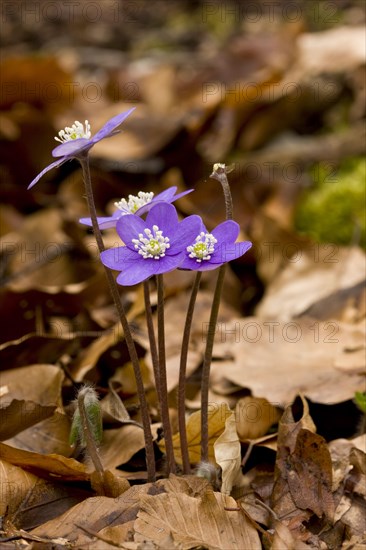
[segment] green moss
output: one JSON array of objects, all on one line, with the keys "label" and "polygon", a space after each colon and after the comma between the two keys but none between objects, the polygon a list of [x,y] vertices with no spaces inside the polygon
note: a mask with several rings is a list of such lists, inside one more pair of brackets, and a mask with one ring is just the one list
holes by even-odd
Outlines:
[{"label": "green moss", "polygon": [[317,164],[312,171],[314,186],[306,193],[298,206],[295,215],[295,226],[298,231],[308,235],[318,242],[329,242],[342,245],[348,245],[356,242],[365,248],[366,243],[365,205],[366,201],[365,189],[366,173],[366,158],[354,158],[343,163],[337,169],[329,164]]}]

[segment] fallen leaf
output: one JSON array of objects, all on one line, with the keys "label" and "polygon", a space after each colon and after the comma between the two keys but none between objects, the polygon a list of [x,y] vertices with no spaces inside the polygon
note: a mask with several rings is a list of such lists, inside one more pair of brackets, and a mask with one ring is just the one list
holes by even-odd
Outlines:
[{"label": "fallen leaf", "polygon": [[196,499],[184,494],[163,494],[142,497],[138,517],[134,524],[136,541],[150,540],[159,545],[170,536],[183,550],[202,546],[210,550],[244,549],[259,550],[261,546],[258,534],[251,522],[237,511],[226,511],[225,508],[237,508],[236,501],[230,497],[215,493],[210,490],[202,499]]},{"label": "fallen leaf", "polygon": [[275,521],[274,528],[275,532],[272,539],[271,550],[309,550],[309,546],[294,536],[286,525],[279,521]]},{"label": "fallen leaf", "polygon": [[364,380],[359,371],[359,356],[355,357],[356,373],[351,368],[341,369],[336,367],[342,357],[349,356],[350,350],[365,349],[365,329],[361,326],[352,325],[336,321],[320,322],[316,320],[303,318],[287,322],[274,319],[265,321],[255,317],[232,319],[232,322],[218,324],[215,337],[214,356],[225,360],[212,362],[211,381],[217,384],[219,380],[226,379],[242,387],[250,389],[252,394],[264,397],[275,406],[282,406],[292,401],[300,390],[314,402],[323,403],[338,402],[353,398],[355,391],[363,391]]},{"label": "fallen leaf", "polygon": [[241,447],[236,427],[235,413],[233,413],[226,419],[225,428],[222,434],[218,437],[214,443],[214,450],[215,460],[222,470],[222,481],[221,492],[225,495],[230,495],[233,486],[242,478],[241,465]]},{"label": "fallen leaf", "polygon": [[[208,434],[209,444],[208,455],[210,461],[214,461],[214,448],[213,446],[215,442],[225,429],[226,419],[233,414],[225,403],[211,403],[208,412]],[[186,425],[187,436],[189,456],[191,464],[200,462],[201,448],[201,411],[197,411],[189,416]],[[182,465],[182,458],[181,454],[179,432],[173,435],[173,442],[175,458],[178,463]],[[164,439],[159,442],[160,449],[165,453],[165,442]]]},{"label": "fallen leaf", "polygon": [[[344,248],[331,244],[314,244],[314,248],[311,252],[303,250],[296,246],[291,248],[294,250],[291,260],[281,273],[274,278],[267,287],[265,294],[255,312],[259,317],[279,321],[290,321],[294,316],[299,315],[311,306],[334,292],[357,284],[364,280],[365,266],[365,254],[359,247]],[[274,247],[278,243],[268,243]]]},{"label": "fallen leaf", "polygon": [[297,507],[306,510],[311,510],[320,518],[324,515],[330,523],[334,516],[334,502],[332,492],[332,466],[330,454],[324,438],[306,429],[301,429],[297,435],[295,448],[292,454],[288,456],[286,465],[288,470],[287,479],[290,492],[293,499]]},{"label": "fallen leaf", "polygon": [[41,477],[45,477],[51,480],[74,481],[85,481],[89,480],[89,476],[84,465],[73,459],[58,455],[53,454],[47,455],[26,451],[21,449],[17,449],[0,442],[0,457],[9,463],[20,467]]},{"label": "fallen leaf", "polygon": [[247,440],[249,439],[254,440],[266,435],[270,427],[278,421],[280,417],[280,412],[276,407],[263,398],[247,396],[238,400],[235,409],[236,427],[238,435],[241,441]]},{"label": "fallen leaf", "polygon": [[0,398],[0,406],[2,410],[2,414],[7,416],[7,422],[3,423],[0,431],[1,439],[8,439],[20,432],[46,418],[50,417],[58,406],[61,406],[61,388],[64,377],[63,371],[58,367],[51,365],[31,365],[22,368],[2,371],[1,377],[2,383],[8,386],[9,391]]}]

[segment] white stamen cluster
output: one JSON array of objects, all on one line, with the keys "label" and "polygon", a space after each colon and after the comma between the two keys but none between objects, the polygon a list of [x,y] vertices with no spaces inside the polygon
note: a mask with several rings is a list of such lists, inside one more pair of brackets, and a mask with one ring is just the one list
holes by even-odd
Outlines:
[{"label": "white stamen cluster", "polygon": [[217,243],[217,239],[212,235],[208,233],[201,232],[196,238],[193,245],[187,247],[187,252],[189,252],[189,257],[196,260],[199,264],[203,260],[210,260],[213,253],[214,253],[215,247],[214,245]]},{"label": "white stamen cluster", "polygon": [[169,239],[168,237],[164,237],[162,232],[157,225],[152,226],[152,231],[148,228],[144,229],[144,234],[142,233],[138,234],[138,239],[132,239],[132,243],[134,244],[134,248],[139,251],[138,252],[144,259],[151,258],[158,260],[165,255],[165,250],[170,248]]},{"label": "white stamen cluster", "polygon": [[55,137],[55,140],[61,142],[59,143],[64,143],[73,140],[81,138],[85,138],[90,139],[91,137],[91,130],[89,122],[85,119],[85,130],[83,124],[78,121],[76,121],[71,127],[67,127],[63,130],[59,131],[58,136],[60,137]]},{"label": "white stamen cluster", "polygon": [[138,196],[130,195],[128,197],[128,201],[123,198],[119,201],[114,203],[117,208],[123,212],[122,216],[128,214],[133,214],[141,207],[151,202],[154,196],[153,192],[146,193],[141,191],[136,195]]}]

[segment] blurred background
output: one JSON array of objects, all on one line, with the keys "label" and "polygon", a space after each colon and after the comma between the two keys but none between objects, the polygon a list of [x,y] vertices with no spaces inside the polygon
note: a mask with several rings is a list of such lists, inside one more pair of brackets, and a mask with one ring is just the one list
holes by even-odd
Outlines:
[{"label": "blurred background", "polygon": [[[49,172],[31,191],[25,190],[32,178],[50,162],[58,131],[76,120],[89,120],[93,134],[112,116],[133,106],[137,108],[124,124],[122,134],[98,144],[91,152],[92,175],[98,213],[112,212],[114,200],[142,190],[158,192],[170,186],[197,190],[176,204],[182,215],[200,213],[210,229],[225,218],[224,205],[218,183],[209,178],[213,163],[223,162],[235,168],[229,176],[234,200],[234,216],[242,228],[241,238],[253,240],[253,250],[231,266],[225,299],[241,314],[253,314],[269,284],[285,266],[306,254],[315,261],[338,262],[340,249],[365,245],[364,187],[365,173],[365,4],[363,0],[315,0],[189,1],[107,0],[49,1],[3,0],[1,7],[2,39],[0,117],[1,123],[0,186],[1,206],[1,274],[5,312],[19,321],[3,331],[3,342],[33,331],[52,330],[52,319],[67,319],[66,328],[108,326],[111,314],[103,309],[109,298],[98,292],[104,286],[91,233],[77,223],[80,217],[87,215],[80,169],[76,161]],[[174,281],[167,278],[168,292],[175,292],[191,284],[182,272]],[[106,231],[106,246],[116,244],[116,235]],[[343,286],[359,283],[358,271]],[[126,292],[126,301],[135,298]]]}]

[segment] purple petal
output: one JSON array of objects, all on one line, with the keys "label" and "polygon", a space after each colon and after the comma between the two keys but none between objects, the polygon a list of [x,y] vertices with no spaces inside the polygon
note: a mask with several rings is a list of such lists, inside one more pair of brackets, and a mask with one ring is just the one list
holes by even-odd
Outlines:
[{"label": "purple petal", "polygon": [[52,169],[60,165],[66,161],[67,159],[62,158],[54,162],[49,165],[38,174],[32,181],[29,185],[27,189],[29,190],[31,188],[43,177],[43,175]]},{"label": "purple petal", "polygon": [[187,190],[177,194],[178,195],[173,196],[171,202],[174,202],[180,198],[194,191],[194,189],[191,189]]},{"label": "purple petal", "polygon": [[93,136],[91,140],[93,144],[94,144],[105,138],[110,136],[113,131],[135,110],[135,106],[127,111],[119,114],[112,118]]},{"label": "purple petal", "polygon": [[173,197],[177,190],[177,188],[176,186],[172,186],[160,193],[155,196],[153,200],[155,201],[158,200],[167,202],[168,201]]},{"label": "purple petal", "polygon": [[232,220],[227,220],[218,225],[211,233],[218,241],[218,244],[223,242],[230,243],[234,243],[238,237],[240,230],[239,224]]},{"label": "purple petal", "polygon": [[180,253],[182,254],[177,254],[173,256],[167,255],[157,261],[155,260],[151,260],[158,264],[155,269],[155,274],[161,274],[166,273],[175,269],[180,266],[184,258],[184,253]]},{"label": "purple petal", "polygon": [[248,241],[244,241],[246,242],[230,243],[225,242],[221,243],[217,243],[215,246],[215,250],[211,257],[212,258],[208,261],[212,264],[220,264],[229,262],[238,258],[248,251],[251,247],[252,243]]},{"label": "purple petal", "polygon": [[103,251],[100,255],[101,260],[104,265],[108,267],[117,271],[120,271],[125,268],[127,264],[137,262],[141,257],[137,252],[131,250],[124,246],[120,247],[113,248]]},{"label": "purple petal", "polygon": [[209,261],[207,261],[197,262],[194,258],[190,258],[187,254],[184,260],[180,266],[179,265],[179,269],[189,270],[196,271],[207,271],[211,270],[216,269],[221,265],[223,264],[213,264]]},{"label": "purple petal", "polygon": [[[113,214],[112,216],[104,217],[97,217],[98,225],[100,229],[106,229],[110,228],[115,227],[117,222],[119,218],[122,214],[120,210],[116,210]],[[79,223],[92,227],[92,223],[91,218],[81,218],[80,220],[79,218]]]},{"label": "purple petal", "polygon": [[118,234],[127,247],[134,250],[134,245],[131,240],[138,238],[139,233],[143,233],[145,228],[150,226],[146,222],[136,215],[134,214],[128,214],[119,218],[116,225],[116,229]]},{"label": "purple petal", "polygon": [[178,228],[174,232],[170,240],[169,254],[175,254],[181,251],[186,252],[186,247],[190,245],[194,242],[196,238],[202,230],[203,225],[202,221],[200,217],[196,215],[192,215],[184,219],[179,223]]},{"label": "purple petal", "polygon": [[151,202],[139,208],[135,213],[135,214],[140,216],[147,212],[151,210],[152,206],[153,206],[157,203],[162,202],[170,203],[174,202],[185,195],[193,191],[193,189],[185,191],[174,196],[175,191],[178,188],[174,186],[155,196]]},{"label": "purple petal", "polygon": [[124,268],[122,272],[118,275],[117,279],[117,283],[121,285],[128,286],[134,285],[139,283],[147,279],[155,274],[157,267],[153,264],[161,261],[159,260],[148,259],[144,260],[140,255],[139,260],[133,263],[127,263]]},{"label": "purple petal", "polygon": [[91,140],[86,138],[79,138],[62,143],[52,150],[52,157],[69,157],[71,158],[76,156],[82,152],[90,148],[94,145]]},{"label": "purple petal", "polygon": [[148,258],[149,259],[144,259],[139,254],[139,259],[135,262],[127,262],[117,278],[117,283],[126,286],[134,285],[143,281],[154,275],[166,273],[175,269],[181,264],[184,256],[183,254],[178,254],[174,256],[165,256],[157,260]]},{"label": "purple petal", "polygon": [[153,205],[146,218],[146,223],[148,227],[152,227],[154,225],[158,225],[159,229],[163,231],[163,236],[171,236],[178,227],[178,216],[176,210],[174,206],[168,203],[164,202],[159,202]]}]

